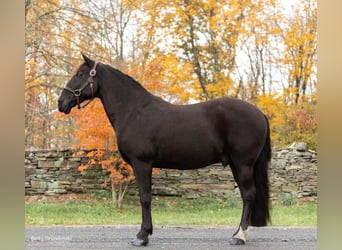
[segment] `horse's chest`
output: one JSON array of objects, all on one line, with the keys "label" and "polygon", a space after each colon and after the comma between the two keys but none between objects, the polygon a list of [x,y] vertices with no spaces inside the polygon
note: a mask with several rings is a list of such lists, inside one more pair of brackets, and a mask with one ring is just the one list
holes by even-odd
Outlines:
[{"label": "horse's chest", "polygon": [[121,136],[118,136],[117,139],[118,148],[121,154],[125,156],[127,159],[138,158],[148,158],[154,155],[153,145],[151,144],[151,140],[150,140],[141,134],[137,133],[128,133]]}]

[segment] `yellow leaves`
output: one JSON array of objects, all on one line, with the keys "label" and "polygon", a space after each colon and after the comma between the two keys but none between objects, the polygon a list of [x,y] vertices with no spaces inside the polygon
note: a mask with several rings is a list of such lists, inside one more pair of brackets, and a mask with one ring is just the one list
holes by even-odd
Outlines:
[{"label": "yellow leaves", "polygon": [[284,110],[286,106],[283,102],[282,99],[282,97],[276,95],[270,94],[266,94],[268,95],[262,95],[258,96],[257,105],[269,118],[274,119],[279,114],[282,112],[286,111]]},{"label": "yellow leaves", "polygon": [[222,97],[224,97],[228,95],[229,91],[232,87],[233,82],[232,81],[232,80],[227,77],[226,77],[223,75],[217,77],[218,81],[214,84],[211,84],[207,85],[207,89],[209,96],[217,98]]},{"label": "yellow leaves", "polygon": [[[161,0],[135,1],[125,0],[112,3],[116,7],[112,10],[105,4],[94,5],[95,9],[89,8],[93,2],[87,3],[78,0],[70,5],[77,6],[75,13],[66,18],[67,22],[58,24],[64,29],[54,28],[57,32],[46,39],[44,31],[51,29],[54,19],[48,19],[49,23],[37,33],[32,28],[32,34],[41,35],[40,40],[56,41],[61,50],[58,55],[64,59],[58,68],[64,70],[66,57],[72,57],[80,48],[90,48],[92,54],[97,56],[106,63],[111,63],[133,76],[145,87],[154,94],[174,103],[181,104],[202,100],[207,97],[212,98],[231,95],[244,98],[248,101],[255,101],[271,117],[273,126],[278,129],[282,123],[286,125],[286,120],[284,115],[287,111],[286,105],[293,103],[297,95],[306,89],[302,86],[296,86],[296,80],[302,80],[308,92],[315,92],[314,88],[308,90],[309,86],[315,86],[315,81],[310,79],[315,76],[315,45],[317,37],[316,26],[316,7],[309,7],[307,1],[302,1],[296,6],[297,10],[287,15],[281,9],[279,1],[275,0],[252,1],[248,0],[178,0],[166,2]],[[114,132],[105,114],[101,102],[95,101],[83,110],[72,110],[72,116],[78,126],[75,131],[76,147],[116,150]],[[33,60],[26,63],[25,78],[28,86],[40,84],[43,78],[29,78],[40,73],[38,65]],[[130,17],[120,37],[117,31],[123,24],[115,14],[116,10],[118,14],[124,11]],[[113,166],[108,160],[104,165]],[[123,48],[124,53],[120,54],[119,47]],[[115,58],[120,58],[120,62],[116,64]],[[268,95],[259,96],[262,92]],[[38,24],[44,24],[44,19]],[[52,58],[58,58],[54,53]],[[105,157],[95,155],[91,157]]]},{"label": "yellow leaves", "polygon": [[171,98],[171,102],[181,104],[187,103],[189,99],[195,97],[193,89],[193,84],[194,80],[192,76],[192,68],[191,64],[185,62],[181,62],[175,55],[169,54],[156,53],[146,64],[143,69],[138,66],[131,70],[130,74],[136,75],[138,80],[143,86],[154,94],[168,100]]},{"label": "yellow leaves", "polygon": [[287,145],[297,141],[305,141],[313,150],[317,145],[316,139],[317,133],[317,122],[316,105],[310,102],[299,105],[293,104],[287,104],[283,101],[284,97],[270,94],[271,95],[263,95],[258,97],[257,105],[266,115],[269,118],[271,131],[271,137],[274,145],[281,146]]},{"label": "yellow leaves", "polygon": [[275,141],[279,141],[279,134],[278,127],[283,125],[284,123],[285,125],[285,119],[284,114],[286,114],[287,110],[287,105],[285,105],[282,101],[282,97],[270,94],[269,94],[267,95],[262,95],[258,96],[258,99],[256,104],[264,113],[268,118],[270,123],[271,134],[271,138],[275,143]]},{"label": "yellow leaves", "polygon": [[43,82],[42,78],[35,77],[36,73],[39,71],[37,63],[34,59],[31,59],[27,61],[25,65],[25,89],[27,90],[31,89],[36,86],[38,86]]}]

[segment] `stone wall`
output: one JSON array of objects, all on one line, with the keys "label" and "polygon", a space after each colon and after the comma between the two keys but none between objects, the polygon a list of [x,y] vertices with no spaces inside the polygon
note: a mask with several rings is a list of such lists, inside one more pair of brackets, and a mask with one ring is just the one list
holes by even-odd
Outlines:
[{"label": "stone wall", "polygon": [[[105,180],[109,180],[107,172],[98,167],[94,167],[82,172],[78,172],[78,167],[87,161],[85,154],[80,156],[74,156],[75,151],[68,150],[53,151],[25,151],[25,195],[32,195],[38,194],[51,195],[70,193],[81,193],[98,190],[109,189],[103,185]],[[269,171],[271,190],[271,194],[274,199],[280,196],[289,195],[296,198],[312,201],[316,201],[317,197],[317,156],[316,152],[310,150],[306,150],[306,145],[302,142],[283,149],[273,149],[273,153],[272,160]],[[202,169],[181,171],[177,170],[161,170],[153,176],[153,195],[180,196],[187,198],[193,198],[203,196],[228,196],[239,192],[229,167],[224,168],[221,164],[215,164]],[[129,193],[136,194],[137,190],[133,181],[129,188]]]},{"label": "stone wall", "polygon": [[46,151],[38,150],[33,151],[25,151],[25,195],[32,195],[41,194],[50,195],[72,193],[84,193],[93,190],[101,190],[105,188],[103,184],[108,176],[107,172],[99,166],[89,168],[89,170],[81,172],[78,169],[79,166],[87,162],[87,158],[85,154],[84,155],[76,156],[76,151],[70,150],[63,150],[59,151],[55,150]]}]

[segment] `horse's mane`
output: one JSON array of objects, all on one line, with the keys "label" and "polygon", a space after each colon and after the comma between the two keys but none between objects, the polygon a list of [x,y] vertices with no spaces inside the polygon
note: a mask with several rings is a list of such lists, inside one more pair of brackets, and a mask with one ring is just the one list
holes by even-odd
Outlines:
[{"label": "horse's mane", "polygon": [[[126,74],[119,70],[114,68],[111,66],[107,64],[101,64],[105,66],[105,68],[117,75],[119,75],[121,77],[125,78],[135,85],[136,86],[141,88],[145,90],[145,88],[136,80],[132,77]],[[72,76],[76,75],[76,73],[80,70],[81,66],[85,64],[85,63],[78,65],[74,67],[70,74]]]},{"label": "horse's mane", "polygon": [[128,80],[132,83],[138,87],[139,87],[145,90],[145,88],[136,80],[132,77],[126,74],[119,70],[114,68],[109,65],[105,65],[107,69],[115,74],[127,79]]}]

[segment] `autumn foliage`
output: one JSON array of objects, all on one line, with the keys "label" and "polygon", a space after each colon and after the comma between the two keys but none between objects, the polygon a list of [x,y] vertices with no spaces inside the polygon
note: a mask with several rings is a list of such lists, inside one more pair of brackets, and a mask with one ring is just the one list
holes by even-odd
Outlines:
[{"label": "autumn foliage", "polygon": [[264,95],[259,97],[256,103],[258,107],[260,107],[270,120],[271,121],[270,126],[272,131],[271,136],[272,142],[279,147],[290,144],[292,142],[306,142],[309,148],[315,149],[317,145],[317,115],[316,108],[317,104],[313,102],[308,103],[304,102],[297,104],[288,105],[282,101],[282,96],[272,95]]},{"label": "autumn foliage", "polygon": [[25,1],[25,39],[26,47],[25,62],[25,147],[48,148],[74,147],[88,149],[98,149],[91,162],[80,169],[95,164],[99,164],[112,173],[114,185],[130,180],[132,172],[122,161],[110,153],[117,150],[114,132],[99,101],[95,101],[83,110],[73,110],[71,116],[56,114],[56,101],[61,89],[81,60],[80,51],[101,62],[109,64],[137,79],[146,89],[168,101],[178,104],[187,104],[225,96],[235,97],[254,103],[269,117],[271,130],[272,144],[279,147],[291,144],[295,141],[305,141],[314,150],[317,146],[317,121],[316,114],[317,92],[316,88],[317,82],[317,0],[293,0],[293,5],[283,0],[208,0],[136,1],[118,0],[60,1],[56,0],[48,1]]},{"label": "autumn foliage", "polygon": [[[78,167],[80,172],[85,171],[87,168],[95,166],[100,166],[110,174],[110,183],[105,182],[104,186],[111,185],[113,203],[116,207],[121,208],[123,198],[127,190],[128,185],[134,178],[133,168],[123,160],[118,153],[115,138],[114,131],[108,120],[101,103],[99,100],[94,100],[87,108],[79,110],[73,109],[71,115],[78,128],[74,131],[76,142],[71,148],[84,149],[84,151],[78,151],[78,154],[83,154],[87,151],[88,162]],[[62,118],[66,115],[58,114],[58,118]]]},{"label": "autumn foliage", "polygon": [[87,153],[89,160],[86,164],[79,166],[79,171],[84,171],[88,168],[96,165],[100,165],[103,169],[109,172],[110,178],[110,183],[104,182],[103,185],[106,186],[110,185],[112,192],[112,199],[113,203],[117,208],[121,208],[123,199],[125,194],[127,190],[128,185],[134,178],[134,174],[131,166],[122,160],[122,159],[116,152],[105,150],[95,149]]}]

